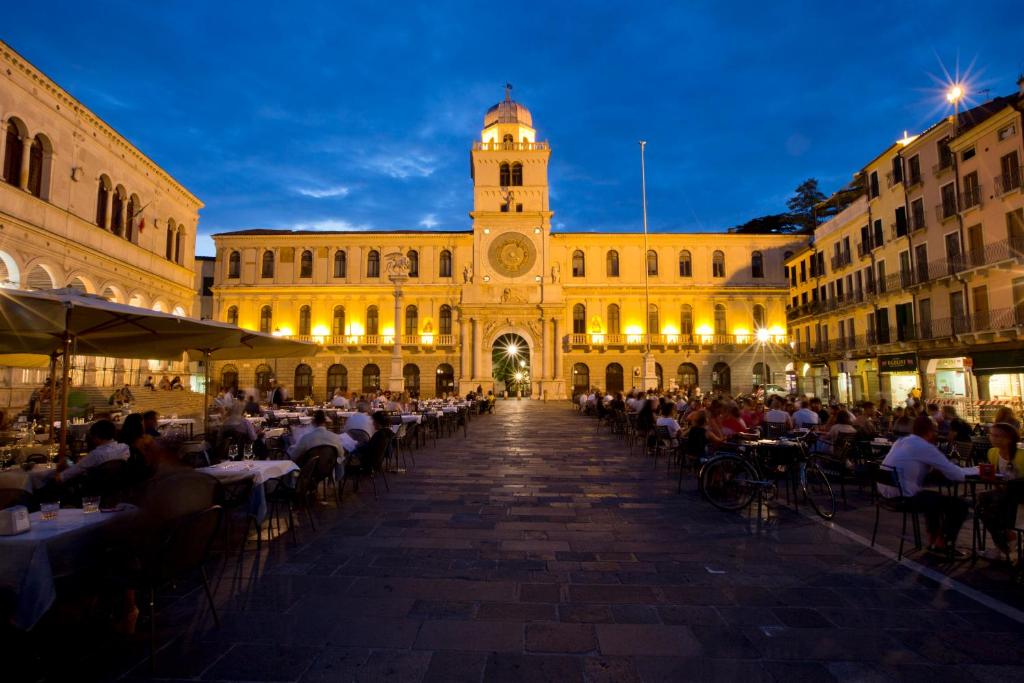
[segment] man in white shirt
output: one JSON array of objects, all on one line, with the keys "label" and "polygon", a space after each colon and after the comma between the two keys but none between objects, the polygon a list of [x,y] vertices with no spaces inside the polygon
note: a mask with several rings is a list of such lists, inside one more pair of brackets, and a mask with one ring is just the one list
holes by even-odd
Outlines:
[{"label": "man in white shirt", "polygon": [[[369,414],[362,412],[358,412],[348,418],[345,424],[344,429],[346,433],[361,431],[366,434],[366,442],[375,433],[375,427],[372,419]],[[352,435],[357,441],[364,442],[360,435]]]},{"label": "man in white shirt", "polygon": [[967,502],[958,497],[943,495],[937,491],[924,489],[925,477],[934,469],[950,481],[957,482],[964,481],[965,476],[977,473],[977,467],[963,468],[953,463],[934,446],[937,430],[934,422],[928,415],[921,415],[914,420],[912,434],[897,440],[883,461],[882,470],[895,470],[900,486],[879,484],[878,490],[885,498],[903,497],[912,498],[916,508],[925,513],[929,540],[929,549],[956,552],[954,546],[960,529],[968,514]]},{"label": "man in white shirt", "polygon": [[809,427],[813,427],[820,424],[819,416],[815,411],[811,410],[809,402],[805,399],[800,402],[800,408],[793,413],[792,420],[797,428]]},{"label": "man in white shirt", "polygon": [[665,427],[669,433],[670,437],[675,438],[680,429],[678,421],[673,416],[675,406],[671,403],[665,403],[660,410],[660,414],[655,423],[656,427]]},{"label": "man in white shirt", "polygon": [[116,426],[110,420],[99,420],[90,427],[88,435],[89,442],[93,446],[89,453],[78,462],[69,466],[64,460],[59,464],[56,477],[59,482],[67,482],[84,473],[107,462],[118,460],[127,461],[130,454],[129,446],[115,441],[116,433]]},{"label": "man in white shirt", "polygon": [[332,407],[343,409],[349,409],[349,401],[341,390],[336,389],[332,398],[331,403]]},{"label": "man in white shirt", "polygon": [[319,446],[332,446],[340,456],[344,453],[337,434],[330,431],[326,428],[326,416],[323,410],[316,410],[313,415],[312,420],[313,428],[309,431],[295,444],[288,448],[288,456],[292,460],[302,465],[303,456],[311,449]]},{"label": "man in white shirt", "polygon": [[764,423],[781,423],[787,430],[792,428],[792,420],[790,416],[786,411],[781,409],[781,402],[777,397],[773,397],[770,403],[771,409],[766,412],[764,418]]}]

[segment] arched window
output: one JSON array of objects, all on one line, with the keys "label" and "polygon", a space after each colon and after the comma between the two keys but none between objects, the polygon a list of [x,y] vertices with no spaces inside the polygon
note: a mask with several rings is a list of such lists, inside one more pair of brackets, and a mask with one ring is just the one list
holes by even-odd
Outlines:
[{"label": "arched window", "polygon": [[692,277],[692,260],[690,252],[687,250],[682,250],[679,254],[679,273],[680,277]]},{"label": "arched window", "polygon": [[452,277],[452,252],[446,249],[441,251],[439,259],[439,277]]},{"label": "arched window", "polygon": [[274,267],[275,263],[274,252],[270,250],[264,251],[262,256],[261,275],[262,278],[274,278]]},{"label": "arched window", "polygon": [[754,364],[752,371],[752,381],[754,386],[762,386],[766,384],[770,384],[772,381],[770,366],[761,362],[758,362]]},{"label": "arched window", "polygon": [[182,241],[183,237],[183,227],[179,225],[175,235],[175,254],[174,261],[179,264],[183,263]]},{"label": "arched window", "polygon": [[337,250],[334,256],[334,261],[333,276],[336,278],[343,278],[347,277],[347,261],[346,252],[342,250]]},{"label": "arched window", "polygon": [[328,369],[327,375],[326,392],[328,396],[333,395],[334,391],[339,389],[344,392],[348,390],[348,372],[346,367],[341,364],[333,364]]},{"label": "arched window", "polygon": [[379,319],[377,306],[368,306],[366,313],[366,328],[365,333],[368,335],[379,335]]},{"label": "arched window", "polygon": [[716,304],[714,308],[714,335],[723,335],[727,334],[726,307],[722,304]]},{"label": "arched window", "polygon": [[107,228],[107,205],[109,200],[110,188],[110,181],[104,176],[99,179],[97,192],[96,225],[102,228]]},{"label": "arched window", "polygon": [[338,305],[333,308],[332,327],[332,334],[335,336],[342,336],[346,334],[345,327],[345,309],[343,305]]},{"label": "arched window", "polygon": [[574,396],[589,391],[590,386],[589,368],[585,363],[577,363],[573,365],[572,374],[572,390]]},{"label": "arched window", "polygon": [[222,367],[220,386],[225,389],[228,389],[234,392],[238,390],[238,370],[236,366],[232,364],[228,364]]},{"label": "arched window", "polygon": [[511,186],[523,186],[523,177],[522,172],[523,168],[521,163],[516,162],[511,165]]},{"label": "arched window", "polygon": [[648,275],[656,276],[658,273],[658,258],[656,250],[648,250],[646,257],[647,269]]},{"label": "arched window", "polygon": [[228,265],[228,271],[227,278],[240,278],[240,252],[236,251],[232,251],[229,256]]},{"label": "arched window", "polygon": [[514,144],[514,139],[513,135],[506,133],[503,137],[503,148],[507,149],[512,148],[509,146]]},{"label": "arched window", "polygon": [[269,392],[271,388],[271,383],[274,378],[274,373],[271,367],[266,364],[261,364],[256,367],[255,373],[256,387],[262,392]]},{"label": "arched window", "polygon": [[259,331],[262,333],[270,333],[272,324],[272,308],[268,305],[261,307],[259,325]]},{"label": "arched window", "polygon": [[32,290],[47,290],[55,288],[55,283],[49,271],[41,265],[36,265],[28,272],[25,282],[27,289]]},{"label": "arched window", "polygon": [[616,335],[621,333],[620,317],[620,309],[618,305],[613,303],[608,305],[607,310],[607,334],[616,334]]},{"label": "arched window", "polygon": [[297,400],[305,400],[312,392],[312,385],[313,377],[312,368],[308,365],[303,363],[298,365],[295,370],[294,379],[294,398]]},{"label": "arched window", "polygon": [[660,331],[660,320],[658,308],[656,304],[649,304],[648,309],[648,327],[647,332],[650,334],[658,334]]},{"label": "arched window", "polygon": [[618,363],[610,363],[606,368],[605,388],[607,392],[614,394],[623,391],[623,367]]},{"label": "arched window", "polygon": [[511,185],[511,172],[510,165],[506,162],[500,163],[499,172],[499,186],[506,187]]},{"label": "arched window", "polygon": [[446,393],[452,396],[455,392],[455,385],[454,368],[449,364],[445,363],[438,366],[436,371],[435,390],[435,396],[441,396]]},{"label": "arched window", "polygon": [[764,278],[764,265],[763,256],[760,251],[753,251],[751,257],[751,273],[753,278]]},{"label": "arched window", "polygon": [[420,389],[420,368],[415,364],[409,363],[404,365],[403,370],[404,390],[411,395],[418,394]]},{"label": "arched window", "polygon": [[300,260],[300,267],[299,278],[311,278],[313,275],[313,253],[309,250],[304,250],[301,255]]},{"label": "arched window", "polygon": [[683,304],[681,307],[680,322],[680,333],[683,335],[693,335],[693,310],[691,305],[687,304]]},{"label": "arched window", "polygon": [[16,186],[20,185],[20,178],[24,148],[24,142],[17,124],[13,121],[9,121],[6,127],[5,138],[3,169],[3,180],[9,184]]},{"label": "arched window", "polygon": [[125,200],[123,187],[119,187],[115,188],[112,201],[111,232],[119,237],[123,234],[124,220],[124,208]]},{"label": "arched window", "polygon": [[760,304],[755,304],[753,307],[753,326],[755,331],[766,328],[767,327],[766,318],[766,311],[764,306]]},{"label": "arched window", "polygon": [[712,277],[721,278],[725,277],[725,259],[723,251],[716,250],[713,254],[712,265]]},{"label": "arched window", "polygon": [[368,278],[378,278],[380,275],[380,253],[376,250],[372,250],[368,253],[367,260],[367,270],[366,274]]},{"label": "arched window", "polygon": [[573,252],[572,259],[572,277],[585,277],[585,256],[583,250],[577,250]]},{"label": "arched window", "polygon": [[167,227],[165,251],[165,258],[169,261],[173,259],[174,253],[174,236],[176,232],[176,224],[172,218],[167,218]]},{"label": "arched window", "polygon": [[452,335],[452,310],[450,306],[446,305],[442,305],[439,314],[439,328],[438,333],[442,335]]},{"label": "arched window", "polygon": [[418,267],[419,263],[418,252],[415,250],[411,250],[407,253],[407,257],[409,260],[409,277],[418,277]]},{"label": "arched window", "polygon": [[655,373],[657,380],[657,387],[660,391],[664,386],[664,373],[662,365],[659,363],[655,363]]},{"label": "arched window", "polygon": [[726,394],[731,393],[731,372],[729,366],[723,362],[717,362],[712,369],[712,387],[713,391],[721,392]]},{"label": "arched window", "polygon": [[689,390],[699,385],[698,368],[692,363],[681,363],[677,370],[677,382],[681,388]]},{"label": "arched window", "polygon": [[135,223],[136,215],[139,210],[139,205],[137,195],[131,195],[128,200],[126,210],[125,235],[125,239],[129,241],[134,241]]},{"label": "arched window", "polygon": [[619,253],[615,250],[608,250],[606,257],[606,275],[609,277],[619,277]]},{"label": "arched window", "polygon": [[586,310],[584,304],[578,303],[573,306],[573,334],[582,334],[586,332]]},{"label": "arched window", "polygon": [[418,308],[414,305],[408,305],[405,310],[405,320],[404,333],[407,335],[416,335],[418,332]]},{"label": "arched window", "polygon": [[311,335],[311,307],[308,305],[303,305],[300,309],[299,313],[298,334],[301,335]]},{"label": "arched window", "polygon": [[231,306],[227,309],[226,320],[227,323],[233,325],[238,325],[238,310],[237,306]]},{"label": "arched window", "polygon": [[52,146],[49,140],[44,136],[40,134],[33,138],[30,149],[29,168],[27,189],[29,193],[41,199],[48,199],[49,195],[50,168],[52,159]]},{"label": "arched window", "polygon": [[378,392],[380,388],[380,368],[375,364],[368,364],[363,368],[362,375],[362,393]]}]

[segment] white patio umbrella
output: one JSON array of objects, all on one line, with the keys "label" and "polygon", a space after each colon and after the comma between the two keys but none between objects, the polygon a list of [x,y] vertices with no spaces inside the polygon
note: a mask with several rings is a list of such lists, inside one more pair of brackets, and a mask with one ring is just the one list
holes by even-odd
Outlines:
[{"label": "white patio umbrella", "polygon": [[68,362],[73,347],[76,354],[127,358],[177,360],[187,351],[197,351],[205,355],[239,346],[239,353],[250,353],[257,345],[287,356],[290,344],[302,348],[300,355],[314,355],[317,346],[249,332],[230,325],[198,320],[116,303],[71,289],[36,291],[0,289],[0,353],[60,354],[64,357],[60,444],[62,456],[66,451]]}]

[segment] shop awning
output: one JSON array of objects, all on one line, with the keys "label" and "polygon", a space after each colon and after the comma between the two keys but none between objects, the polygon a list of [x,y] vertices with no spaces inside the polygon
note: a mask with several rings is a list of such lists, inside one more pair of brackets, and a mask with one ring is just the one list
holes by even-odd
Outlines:
[{"label": "shop awning", "polygon": [[969,355],[973,362],[973,374],[983,374],[1024,373],[1024,349],[1009,349],[1000,351],[974,352]]}]

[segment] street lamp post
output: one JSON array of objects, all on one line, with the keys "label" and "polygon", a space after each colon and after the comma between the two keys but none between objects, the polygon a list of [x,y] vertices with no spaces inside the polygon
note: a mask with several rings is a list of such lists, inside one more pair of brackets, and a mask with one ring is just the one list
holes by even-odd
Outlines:
[{"label": "street lamp post", "polygon": [[643,376],[642,381],[644,390],[657,389],[657,377],[655,360],[651,351],[651,337],[653,333],[650,327],[649,277],[648,252],[648,226],[646,196],[645,151],[646,141],[640,139],[641,163],[642,196],[643,238],[644,251],[642,261],[644,274],[646,330],[646,339],[645,352],[643,358]]}]

